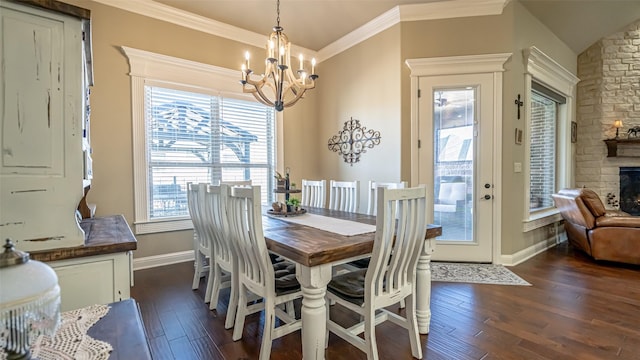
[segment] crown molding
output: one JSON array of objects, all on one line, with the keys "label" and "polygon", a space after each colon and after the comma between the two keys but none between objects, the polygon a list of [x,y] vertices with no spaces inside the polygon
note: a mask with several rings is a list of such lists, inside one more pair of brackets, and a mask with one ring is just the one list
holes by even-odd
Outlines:
[{"label": "crown molding", "polygon": [[400,22],[400,6],[396,6],[346,35],[318,51],[317,60],[321,62],[346,50],[376,35]]},{"label": "crown molding", "polygon": [[447,1],[433,2],[421,4],[410,4],[400,6],[400,21],[413,21],[430,20],[454,18],[493,15],[497,15],[501,14],[504,8],[511,0],[451,0]]},{"label": "crown molding", "polygon": [[[292,51],[303,54],[308,58],[316,57],[320,62],[338,54],[354,46],[403,21],[415,21],[491,15],[499,15],[511,0],[449,0],[421,4],[401,5],[395,7],[318,51],[309,49],[292,44]],[[92,0],[95,2],[199,31],[258,47],[265,47],[265,34],[260,34],[165,5],[152,0]]]},{"label": "crown molding", "polygon": [[[225,38],[261,48],[265,47],[267,40],[267,34],[260,34],[182,10],[150,0],[92,0],[92,1],[141,15],[168,22],[181,26],[203,32],[220,37]],[[312,50],[292,44],[292,51],[296,53],[301,53],[310,58],[315,57],[316,52]]]}]

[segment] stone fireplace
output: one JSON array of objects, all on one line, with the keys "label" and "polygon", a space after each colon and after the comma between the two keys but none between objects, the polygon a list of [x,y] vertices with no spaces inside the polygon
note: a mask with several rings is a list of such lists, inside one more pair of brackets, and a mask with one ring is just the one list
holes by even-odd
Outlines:
[{"label": "stone fireplace", "polygon": [[[629,129],[640,125],[640,32],[640,19],[623,29],[600,40],[578,56],[578,76],[581,80],[577,86],[577,141],[575,149],[575,187],[587,187],[597,192],[606,204],[607,194],[614,195],[619,202],[608,202],[608,209],[614,209],[623,206],[622,201],[628,201],[624,206],[632,206],[633,201],[627,193],[628,184],[622,184],[623,175],[622,170],[635,168],[635,191],[636,201],[639,193],[638,174],[640,159],[640,144],[621,144],[616,157],[609,157],[606,144],[603,140],[616,138],[615,120],[622,120],[623,127],[619,129],[619,137],[626,141],[628,137],[627,133]],[[640,215],[640,207],[635,207],[636,215]],[[628,179],[626,171],[624,177]]]},{"label": "stone fireplace", "polygon": [[640,216],[640,167],[620,167],[620,197],[619,199],[620,209],[632,215]]}]

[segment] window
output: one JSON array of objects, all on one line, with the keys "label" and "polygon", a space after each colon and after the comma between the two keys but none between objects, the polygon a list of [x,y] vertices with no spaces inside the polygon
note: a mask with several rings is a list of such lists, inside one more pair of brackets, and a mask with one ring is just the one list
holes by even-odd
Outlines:
[{"label": "window", "polygon": [[525,116],[527,141],[525,143],[525,157],[528,162],[525,177],[525,215],[523,231],[529,231],[549,224],[559,220],[558,210],[554,208],[551,195],[559,189],[570,186],[571,172],[571,154],[570,125],[573,114],[573,97],[578,79],[572,74],[535,47],[524,50],[526,62],[525,84],[526,104]]},{"label": "window", "polygon": [[273,155],[274,109],[253,101],[227,98],[157,86],[145,85],[145,103],[146,137],[148,157],[149,216],[150,220],[178,216],[188,216],[186,186],[187,182],[213,182],[251,179],[255,185],[262,185],[262,203],[271,202],[274,193],[266,190],[273,188],[274,162]]},{"label": "window", "polygon": [[276,122],[277,115],[273,108],[260,104],[250,95],[243,94],[238,82],[239,72],[135,49],[123,47],[131,68],[134,150],[135,230],[139,234],[188,229],[192,227],[187,208],[186,186],[188,182],[209,182],[251,179],[254,184],[261,186],[263,203],[270,203],[274,195],[272,191],[277,159],[277,142],[282,132],[281,121]]},{"label": "window", "polygon": [[532,86],[531,101],[530,135],[529,140],[530,156],[529,160],[530,170],[530,190],[529,211],[534,212],[554,207],[551,195],[556,191],[556,162],[557,153],[556,149],[558,114],[558,109],[560,105],[565,103],[564,98],[560,96],[555,97],[558,101],[547,95],[551,90],[541,91],[542,86],[534,82]]}]

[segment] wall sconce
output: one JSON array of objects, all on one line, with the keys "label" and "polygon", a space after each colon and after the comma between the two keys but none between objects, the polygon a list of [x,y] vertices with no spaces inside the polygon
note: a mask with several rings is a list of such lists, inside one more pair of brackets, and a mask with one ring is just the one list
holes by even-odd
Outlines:
[{"label": "wall sconce", "polygon": [[615,120],[613,125],[616,129],[616,134],[615,139],[618,139],[619,137],[619,129],[623,127],[623,125],[622,120]]}]

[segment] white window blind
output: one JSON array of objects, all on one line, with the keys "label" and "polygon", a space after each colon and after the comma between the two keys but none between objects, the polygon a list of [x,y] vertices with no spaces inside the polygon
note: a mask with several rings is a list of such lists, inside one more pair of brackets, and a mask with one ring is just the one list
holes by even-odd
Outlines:
[{"label": "white window blind", "polygon": [[228,97],[199,93],[164,87],[145,85],[145,112],[148,170],[148,213],[150,219],[188,216],[186,186],[188,182],[199,182],[216,183],[220,181],[251,180],[254,185],[260,185],[262,189],[262,203],[272,202],[273,177],[275,166],[275,116],[274,109],[255,102]]},{"label": "white window blind", "polygon": [[532,91],[531,98],[530,146],[530,201],[529,203],[530,211],[537,211],[553,207],[553,201],[551,195],[555,192],[556,182],[556,163],[557,153],[556,149],[557,127],[557,113],[558,103],[549,97],[537,91]]}]

